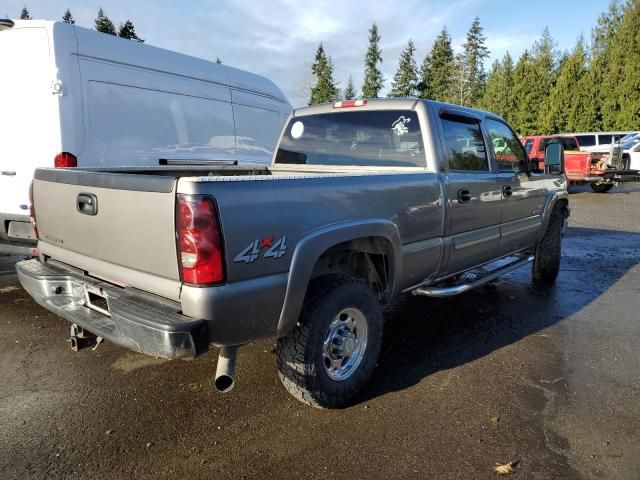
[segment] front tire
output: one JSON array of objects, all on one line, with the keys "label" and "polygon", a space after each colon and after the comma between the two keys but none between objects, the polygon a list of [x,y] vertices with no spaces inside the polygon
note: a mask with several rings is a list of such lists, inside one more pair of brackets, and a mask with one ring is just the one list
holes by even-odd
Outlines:
[{"label": "front tire", "polygon": [[596,193],[605,193],[609,191],[613,188],[614,185],[610,183],[599,184],[597,183],[591,183],[590,185],[592,190]]},{"label": "front tire", "polygon": [[562,233],[565,220],[565,214],[561,208],[555,207],[551,214],[545,233],[542,239],[535,248],[535,256],[533,264],[533,280],[537,283],[550,285],[554,283],[559,273],[561,257],[561,247]]},{"label": "front tire", "polygon": [[331,275],[315,280],[310,284],[298,325],[288,336],[279,339],[276,352],[280,380],[288,391],[300,401],[319,408],[340,408],[348,405],[368,381],[375,367],[382,342],[383,318],[381,306],[374,291],[362,280],[336,275]]}]

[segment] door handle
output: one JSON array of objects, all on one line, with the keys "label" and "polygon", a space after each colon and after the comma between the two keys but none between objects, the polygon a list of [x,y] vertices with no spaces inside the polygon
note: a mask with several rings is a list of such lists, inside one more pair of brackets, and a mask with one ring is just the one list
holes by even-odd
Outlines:
[{"label": "door handle", "polygon": [[465,189],[459,189],[457,193],[457,197],[458,203],[467,203],[471,201],[472,197],[469,190]]},{"label": "door handle", "polygon": [[76,203],[77,211],[82,214],[93,216],[97,214],[97,207],[98,207],[96,195],[87,193],[81,193],[77,195]]},{"label": "door handle", "polygon": [[510,197],[513,193],[512,187],[509,185],[504,185],[502,188],[503,195],[506,197]]}]

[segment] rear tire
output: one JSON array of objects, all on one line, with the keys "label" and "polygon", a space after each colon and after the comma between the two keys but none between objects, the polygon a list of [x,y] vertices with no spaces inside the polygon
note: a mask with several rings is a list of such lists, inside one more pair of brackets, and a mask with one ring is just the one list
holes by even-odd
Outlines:
[{"label": "rear tire", "polygon": [[597,193],[605,193],[609,191],[613,188],[614,185],[609,183],[607,184],[603,184],[591,183],[590,185],[592,190]]},{"label": "rear tire", "polygon": [[367,383],[375,367],[382,342],[383,318],[381,306],[374,291],[362,280],[338,275],[332,275],[318,278],[310,284],[298,325],[288,336],[279,339],[276,350],[279,377],[285,388],[298,400],[318,408],[340,408],[348,405]]},{"label": "rear tire", "polygon": [[535,256],[533,264],[533,279],[535,283],[550,285],[554,283],[559,273],[561,257],[561,246],[562,234],[565,218],[565,214],[561,208],[555,207],[551,214],[545,233],[542,239],[535,248]]}]

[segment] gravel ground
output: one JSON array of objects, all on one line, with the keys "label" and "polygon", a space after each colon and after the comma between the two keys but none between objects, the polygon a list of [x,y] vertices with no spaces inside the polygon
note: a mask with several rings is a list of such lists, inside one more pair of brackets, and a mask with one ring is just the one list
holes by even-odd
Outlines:
[{"label": "gravel ground", "polygon": [[68,345],[69,325],[36,305],[19,285],[11,270],[15,257],[0,258],[0,479],[108,478],[113,479],[216,478],[384,478],[491,479],[494,462],[518,461],[514,479],[639,479],[640,460],[640,184],[598,195],[580,187],[571,197],[572,218],[565,238],[561,273],[556,286],[548,290],[531,287],[529,268],[500,279],[495,288],[484,288],[447,301],[404,296],[386,310],[387,325],[381,358],[371,383],[352,407],[336,411],[320,411],[300,404],[286,393],[277,380],[272,342],[261,342],[244,347],[239,354],[237,388],[223,396],[211,388],[216,351],[192,361],[162,361],[106,344],[73,354]]}]

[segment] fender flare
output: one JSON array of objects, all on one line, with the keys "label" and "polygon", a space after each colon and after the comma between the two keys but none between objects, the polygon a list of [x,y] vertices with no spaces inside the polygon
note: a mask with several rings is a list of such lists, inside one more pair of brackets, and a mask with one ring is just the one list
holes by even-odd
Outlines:
[{"label": "fender flare", "polygon": [[402,273],[402,261],[400,236],[397,226],[392,222],[386,219],[371,219],[348,221],[329,225],[313,231],[299,241],[295,249],[290,267],[285,297],[283,306],[277,327],[277,337],[285,336],[295,327],[302,308],[306,293],[315,265],[324,252],[334,246],[349,241],[369,237],[378,237],[383,238],[389,242],[392,255],[390,262],[391,269],[389,277],[389,299],[398,289],[397,283]]},{"label": "fender flare", "polygon": [[545,233],[553,210],[558,203],[562,201],[566,201],[565,211],[567,219],[570,215],[569,200],[569,194],[565,191],[555,191],[550,194],[547,198],[543,212],[542,225],[537,241],[539,242],[541,240]]}]

